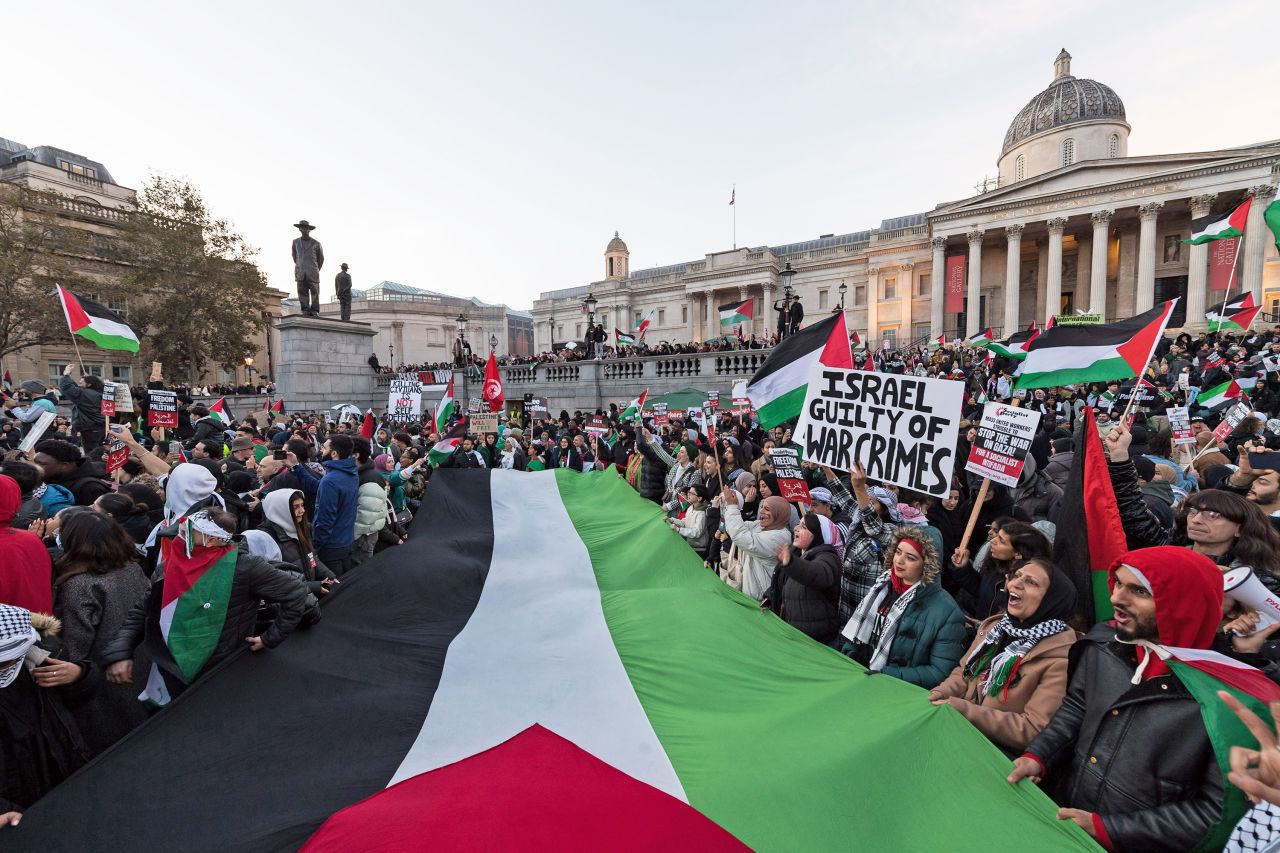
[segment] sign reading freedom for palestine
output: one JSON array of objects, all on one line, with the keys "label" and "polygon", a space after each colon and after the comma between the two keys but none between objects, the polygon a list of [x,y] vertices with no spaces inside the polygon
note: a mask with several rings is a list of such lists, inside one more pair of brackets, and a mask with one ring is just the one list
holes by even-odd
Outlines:
[{"label": "sign reading freedom for palestine", "polygon": [[810,372],[804,405],[796,430],[796,439],[804,448],[804,460],[847,472],[859,461],[869,477],[934,496],[945,496],[950,490],[965,384],[956,381],[833,368],[817,363]]}]

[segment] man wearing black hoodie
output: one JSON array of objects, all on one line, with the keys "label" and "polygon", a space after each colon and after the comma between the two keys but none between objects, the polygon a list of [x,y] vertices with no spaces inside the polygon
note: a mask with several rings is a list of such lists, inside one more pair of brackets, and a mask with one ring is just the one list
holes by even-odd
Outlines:
[{"label": "man wearing black hoodie", "polygon": [[45,482],[62,486],[71,492],[77,505],[91,506],[98,497],[111,491],[111,486],[102,463],[89,460],[81,455],[79,448],[69,442],[59,439],[45,439],[35,445],[35,464],[41,468]]}]

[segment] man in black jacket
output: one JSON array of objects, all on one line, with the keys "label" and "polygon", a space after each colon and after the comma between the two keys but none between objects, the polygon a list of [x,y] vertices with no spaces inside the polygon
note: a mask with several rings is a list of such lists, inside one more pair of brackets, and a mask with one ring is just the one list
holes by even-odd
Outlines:
[{"label": "man in black jacket", "polygon": [[59,439],[44,439],[35,445],[35,464],[40,467],[45,482],[62,486],[71,492],[78,506],[91,506],[97,498],[111,491],[111,484],[107,477],[104,465],[82,457],[80,449],[69,442]]},{"label": "man in black jacket", "polygon": [[70,374],[76,367],[72,364],[68,364],[59,382],[59,390],[72,405],[72,433],[79,436],[86,453],[101,445],[105,435],[105,419],[101,412],[102,391],[104,387],[103,379],[94,375],[84,375],[78,383],[71,379]]}]

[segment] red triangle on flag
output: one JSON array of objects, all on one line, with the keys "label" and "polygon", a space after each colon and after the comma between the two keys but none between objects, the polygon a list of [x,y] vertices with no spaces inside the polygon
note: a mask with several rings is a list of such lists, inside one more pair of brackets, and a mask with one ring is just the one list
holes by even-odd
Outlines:
[{"label": "red triangle on flag", "polygon": [[850,340],[846,322],[842,314],[840,320],[834,324],[824,348],[819,357],[820,363],[827,366],[845,369],[853,369],[855,365],[850,344]]}]

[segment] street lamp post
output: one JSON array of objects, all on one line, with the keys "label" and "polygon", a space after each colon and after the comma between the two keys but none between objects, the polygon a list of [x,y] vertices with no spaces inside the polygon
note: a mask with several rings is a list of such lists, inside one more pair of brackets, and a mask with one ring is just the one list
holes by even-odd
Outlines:
[{"label": "street lamp post", "polygon": [[847,285],[842,279],[842,281],[838,289],[840,297],[839,310],[841,312],[845,311],[845,301],[847,289]]},{"label": "street lamp post", "polygon": [[553,315],[548,317],[549,333],[549,351],[554,351],[555,324],[556,322]]},{"label": "street lamp post", "polygon": [[247,370],[247,382],[249,386],[253,386],[253,378],[252,380],[254,359],[250,356],[246,356],[243,360]]},{"label": "street lamp post", "polygon": [[491,353],[496,351],[496,348],[499,342],[495,334],[491,334],[489,340],[489,344],[491,349]]},{"label": "street lamp post", "polygon": [[469,367],[466,357],[466,339],[465,335],[467,324],[467,318],[464,314],[460,313],[456,319],[458,334],[458,360],[463,372],[464,389],[464,398],[469,411],[470,399],[468,385],[468,371]]},{"label": "street lamp post", "polygon": [[583,302],[589,317],[587,338],[590,344],[592,356],[599,358],[599,354],[596,350],[597,345],[594,339],[595,312],[598,302],[590,291]]},{"label": "street lamp post", "polygon": [[391,366],[394,371],[395,368],[394,344],[389,342],[390,361],[389,366]]},{"label": "street lamp post", "polygon": [[779,275],[783,283],[783,297],[781,310],[782,316],[782,321],[779,325],[779,337],[784,338],[792,331],[790,319],[790,308],[793,298],[792,280],[796,272],[788,261]]}]

